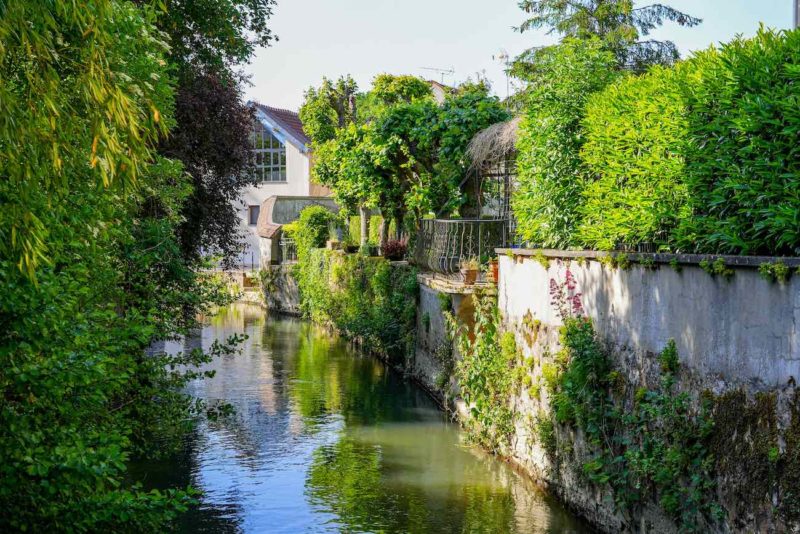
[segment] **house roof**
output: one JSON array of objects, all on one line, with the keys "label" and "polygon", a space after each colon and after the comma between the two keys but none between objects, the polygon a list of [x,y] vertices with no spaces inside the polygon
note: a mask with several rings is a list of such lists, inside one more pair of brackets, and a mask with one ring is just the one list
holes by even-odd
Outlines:
[{"label": "house roof", "polygon": [[254,106],[270,120],[280,129],[282,129],[289,139],[302,146],[297,147],[305,152],[310,143],[310,139],[304,131],[302,122],[297,112],[273,107],[253,102]]}]

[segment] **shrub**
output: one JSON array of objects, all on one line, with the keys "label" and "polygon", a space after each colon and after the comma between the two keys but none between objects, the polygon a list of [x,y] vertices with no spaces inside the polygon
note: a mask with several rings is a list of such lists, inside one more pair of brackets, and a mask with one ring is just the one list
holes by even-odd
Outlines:
[{"label": "shrub", "polygon": [[306,253],[311,249],[324,247],[330,236],[330,228],[336,219],[335,215],[324,207],[311,205],[305,208],[301,211],[300,216],[297,221],[288,225],[284,226],[284,230],[295,240],[299,257]]},{"label": "shrub", "polygon": [[333,326],[347,338],[357,340],[370,351],[397,363],[403,363],[413,350],[416,328],[416,297],[418,289],[415,269],[409,266],[393,266],[383,258],[318,249],[312,249],[300,257],[296,273],[300,292],[301,306],[304,314],[316,322]]},{"label": "shrub", "polygon": [[407,250],[407,243],[401,240],[389,240],[382,248],[383,255],[386,259],[393,260],[401,260],[405,257]]},{"label": "shrub", "polygon": [[667,244],[669,232],[690,215],[685,177],[685,157],[688,141],[688,112],[683,93],[687,80],[687,65],[681,65],[677,68],[654,67],[647,75],[625,77],[591,98],[588,103],[584,125],[587,140],[580,154],[590,176],[580,209],[581,221],[578,233],[581,244],[601,250],[614,250],[619,244],[632,245],[644,242],[654,242],[663,247]]},{"label": "shrub", "polygon": [[699,76],[689,87],[691,149],[687,158],[687,178],[694,217],[685,219],[676,237],[682,247],[699,252],[750,254],[800,254],[800,158],[798,154],[798,135],[800,124],[800,31],[776,32],[762,28],[752,40],[737,39],[716,50],[710,50],[696,55],[691,61]]},{"label": "shrub", "polygon": [[520,237],[538,246],[557,248],[566,248],[576,243],[575,233],[580,220],[579,208],[582,200],[584,170],[579,155],[584,140],[582,125],[586,102],[590,95],[603,88],[618,76],[614,54],[604,50],[598,40],[583,41],[575,39],[565,39],[561,45],[547,48],[538,53],[531,82],[533,87],[519,129],[518,148],[518,187],[513,196],[512,203]]}]

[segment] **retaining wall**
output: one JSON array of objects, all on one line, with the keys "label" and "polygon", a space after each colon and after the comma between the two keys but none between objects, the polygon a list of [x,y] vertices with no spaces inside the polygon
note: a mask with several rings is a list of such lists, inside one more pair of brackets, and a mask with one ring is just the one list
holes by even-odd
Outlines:
[{"label": "retaining wall", "polygon": [[[658,355],[673,338],[681,361],[676,389],[689,395],[696,407],[702,398],[716,398],[715,435],[708,443],[716,458],[716,500],[725,512],[723,520],[704,526],[704,532],[800,532],[798,517],[800,494],[800,410],[795,382],[800,375],[800,274],[784,282],[764,280],[757,267],[776,258],[723,258],[732,276],[712,275],[698,265],[703,257],[642,254],[611,262],[603,259],[604,254],[521,250],[499,251],[498,305],[504,330],[513,332],[524,359],[536,362],[530,371],[530,384],[542,384],[543,365],[554,362],[560,350],[559,332],[562,322],[552,303],[551,284],[565,281],[567,267],[575,278],[575,292],[616,368],[624,378],[629,396],[637,387],[657,387],[661,373]],[[645,503],[632,515],[619,512],[609,489],[591,483],[581,473],[582,462],[592,454],[580,431],[557,426],[559,450],[555,457],[537,437],[534,422],[553,408],[545,388],[533,392],[522,386],[511,399],[517,422],[505,455],[603,532],[678,532],[678,528],[660,507],[656,495],[644,495]],[[452,407],[459,407],[458,387],[453,378],[443,380],[436,348],[446,337],[437,288],[421,279],[418,325],[418,348],[414,368],[418,379],[436,386]],[[795,270],[799,260],[782,260]],[[468,413],[461,402],[461,418]]]}]

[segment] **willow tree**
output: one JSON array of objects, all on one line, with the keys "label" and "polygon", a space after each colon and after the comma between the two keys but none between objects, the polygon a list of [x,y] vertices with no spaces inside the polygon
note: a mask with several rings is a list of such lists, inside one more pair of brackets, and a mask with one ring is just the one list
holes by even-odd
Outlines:
[{"label": "willow tree", "polygon": [[[47,229],[32,200],[40,192],[50,195],[66,191],[77,176],[89,175],[100,186],[119,184],[129,187],[135,184],[144,164],[151,158],[154,144],[166,129],[153,93],[155,84],[132,79],[124,70],[124,60],[114,53],[125,48],[127,35],[140,31],[138,18],[121,10],[116,0],[85,0],[81,2],[5,2],[0,11],[0,172],[3,184],[0,190],[0,253],[16,261],[20,269],[33,279],[37,267],[48,260]],[[155,33],[144,31],[139,38],[166,46]]]}]

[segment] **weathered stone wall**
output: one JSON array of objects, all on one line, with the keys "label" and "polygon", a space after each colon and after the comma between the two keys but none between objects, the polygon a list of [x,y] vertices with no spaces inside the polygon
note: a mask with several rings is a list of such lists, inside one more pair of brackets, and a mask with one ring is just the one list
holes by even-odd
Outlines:
[{"label": "weathered stone wall", "polygon": [[[694,264],[681,265],[679,271],[664,263],[648,267],[633,263],[628,269],[613,268],[596,261],[573,261],[569,266],[576,279],[584,308],[602,337],[618,351],[631,351],[642,356],[660,352],[670,339],[674,339],[683,364],[712,386],[718,380],[721,387],[740,384],[754,390],[767,390],[785,386],[790,379],[800,377],[800,277],[796,276],[785,283],[770,282],[763,279],[756,268],[735,268],[732,277],[713,276]],[[500,255],[499,305],[505,320],[510,323],[519,322],[529,312],[544,324],[558,326],[560,322],[550,301],[549,284],[551,279],[563,280],[566,259],[551,258],[548,270],[533,257]]]},{"label": "weathered stone wall", "polygon": [[271,311],[297,316],[301,315],[299,290],[296,280],[291,272],[293,264],[276,265],[268,266],[262,270],[262,289],[266,306]]},{"label": "weathered stone wall", "polygon": [[[582,462],[592,455],[580,430],[557,426],[559,450],[554,453],[542,440],[536,425],[553,410],[543,378],[544,365],[553,364],[560,350],[559,332],[562,322],[551,299],[551,282],[563,283],[569,266],[585,315],[591,319],[596,332],[626,384],[628,395],[636,389],[658,387],[661,371],[658,355],[673,338],[681,362],[676,389],[689,395],[696,406],[703,399],[714,398],[714,433],[707,443],[715,458],[716,500],[724,511],[724,519],[703,528],[710,532],[800,532],[800,447],[800,410],[795,382],[800,373],[800,275],[783,282],[767,281],[758,273],[758,264],[734,266],[732,276],[711,275],[699,266],[696,258],[643,255],[630,265],[615,266],[592,254],[522,251],[500,254],[499,307],[504,330],[514,332],[522,360],[531,362],[527,385],[515,391],[511,400],[516,417],[515,429],[505,454],[603,532],[678,532],[678,528],[661,509],[654,494],[644,495],[645,503],[631,517],[615,509],[612,492],[589,482],[581,472]],[[418,322],[418,347],[414,370],[419,380],[428,382],[458,408],[458,384],[440,377],[443,370],[436,349],[447,336],[437,288],[422,283]]]}]

